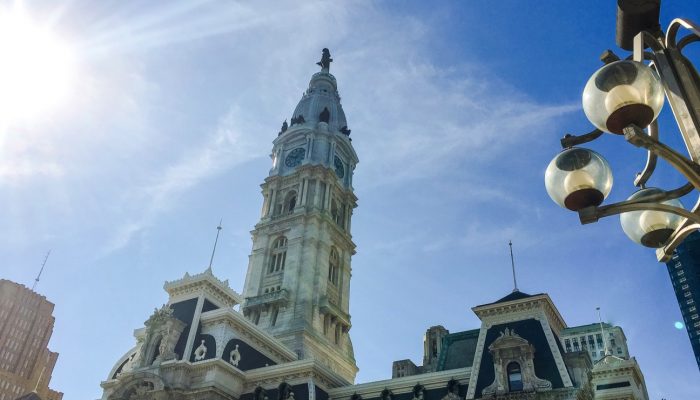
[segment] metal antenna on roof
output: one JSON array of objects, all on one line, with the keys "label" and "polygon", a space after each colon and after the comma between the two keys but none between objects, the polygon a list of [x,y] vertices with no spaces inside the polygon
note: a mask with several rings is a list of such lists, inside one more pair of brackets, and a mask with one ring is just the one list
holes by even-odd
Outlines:
[{"label": "metal antenna on roof", "polygon": [[601,333],[601,335],[603,339],[605,354],[607,356],[612,354],[609,351],[609,350],[605,336],[602,320],[600,311],[600,307],[595,307],[598,312],[599,321]]},{"label": "metal antenna on roof", "polygon": [[514,262],[513,251],[512,246],[512,242],[513,241],[509,240],[510,254],[511,258],[512,270],[514,286],[513,292],[519,292],[517,285],[515,269]]},{"label": "metal antenna on roof", "polygon": [[40,280],[40,277],[43,271],[49,256],[51,252],[51,250],[49,250],[46,255],[39,272],[32,287],[32,291],[34,291],[37,285]]},{"label": "metal antenna on roof", "polygon": [[211,268],[213,263],[213,259],[215,254],[216,247],[218,242],[218,238],[221,230],[222,230],[222,220],[224,219],[221,219],[219,224],[217,227],[217,232],[214,245],[213,248],[212,254],[210,259],[210,263],[208,269],[209,272],[211,272]]}]

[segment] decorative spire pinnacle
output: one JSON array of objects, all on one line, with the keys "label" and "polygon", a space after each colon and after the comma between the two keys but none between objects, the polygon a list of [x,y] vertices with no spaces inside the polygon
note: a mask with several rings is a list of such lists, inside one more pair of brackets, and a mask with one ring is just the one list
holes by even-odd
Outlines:
[{"label": "decorative spire pinnacle", "polygon": [[217,227],[217,232],[214,245],[213,248],[212,254],[210,259],[210,263],[206,271],[211,273],[211,270],[215,253],[216,247],[218,242],[218,238],[221,230],[222,230],[222,219],[221,219],[219,224]]},{"label": "decorative spire pinnacle", "polygon": [[329,70],[330,64],[333,60],[327,47],[322,50],[322,56],[321,61],[317,62],[316,64],[320,66],[321,66],[322,73],[323,72],[329,72]]},{"label": "decorative spire pinnacle", "polygon": [[46,255],[39,272],[32,287],[32,291],[34,291],[40,279],[41,275],[42,274],[47,261],[49,256],[51,252],[51,250],[49,250]]},{"label": "decorative spire pinnacle", "polygon": [[519,292],[517,285],[515,269],[512,245],[512,241],[510,240],[509,239],[510,254],[511,258],[512,270],[514,287],[513,292]]}]

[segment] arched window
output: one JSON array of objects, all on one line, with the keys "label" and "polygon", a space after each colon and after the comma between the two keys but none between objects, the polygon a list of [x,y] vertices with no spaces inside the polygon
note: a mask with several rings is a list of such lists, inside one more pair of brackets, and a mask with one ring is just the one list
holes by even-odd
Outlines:
[{"label": "arched window", "polygon": [[339,255],[335,248],[331,248],[331,251],[329,259],[329,267],[328,278],[331,283],[336,286],[338,285],[339,277],[339,268],[340,264]]},{"label": "arched window", "polygon": [[289,214],[293,212],[296,206],[297,198],[297,194],[295,191],[291,191],[285,196],[284,209],[284,213],[285,213]]},{"label": "arched window", "polygon": [[523,386],[521,369],[520,365],[516,362],[510,362],[507,367],[507,372],[509,384],[509,391],[513,392],[514,391],[523,391]]},{"label": "arched window", "polygon": [[338,201],[337,203],[335,199],[331,199],[331,216],[334,222],[341,227],[343,226],[343,216],[342,207],[339,206]]},{"label": "arched window", "polygon": [[286,259],[287,237],[282,236],[277,238],[273,244],[271,251],[270,263],[268,269],[268,273],[272,273],[280,271],[284,269]]}]

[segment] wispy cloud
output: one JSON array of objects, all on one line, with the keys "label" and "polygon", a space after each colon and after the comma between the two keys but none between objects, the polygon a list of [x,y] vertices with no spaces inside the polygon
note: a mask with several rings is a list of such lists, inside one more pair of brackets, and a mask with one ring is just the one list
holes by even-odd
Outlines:
[{"label": "wispy cloud", "polygon": [[133,189],[126,202],[131,205],[141,205],[127,222],[118,226],[117,231],[102,250],[102,254],[106,255],[127,245],[133,237],[151,226],[158,215],[170,210],[179,197],[202,181],[222,171],[233,168],[265,153],[260,141],[253,140],[253,136],[244,133],[258,130],[254,122],[240,118],[241,112],[240,107],[234,106],[219,122],[217,128],[203,145],[188,151],[176,162],[168,166],[154,178],[152,183]]}]

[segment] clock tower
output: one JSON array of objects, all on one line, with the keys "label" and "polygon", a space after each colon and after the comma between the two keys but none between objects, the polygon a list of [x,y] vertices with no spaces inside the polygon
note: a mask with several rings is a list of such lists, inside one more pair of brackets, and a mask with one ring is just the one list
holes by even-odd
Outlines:
[{"label": "clock tower", "polygon": [[312,76],[308,88],[299,101],[288,126],[286,120],[272,146],[272,167],[262,186],[263,202],[261,218],[252,232],[253,247],[251,252],[243,294],[246,299],[241,309],[247,318],[284,343],[302,359],[317,359],[349,382],[353,382],[357,371],[350,336],[349,294],[351,273],[351,258],[356,249],[350,233],[352,212],[357,200],[352,189],[352,175],[358,159],[352,145],[335,78],[329,71],[331,59],[328,50],[324,48],[320,65],[322,70]]}]

